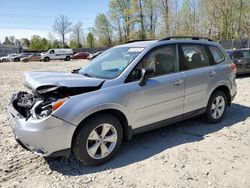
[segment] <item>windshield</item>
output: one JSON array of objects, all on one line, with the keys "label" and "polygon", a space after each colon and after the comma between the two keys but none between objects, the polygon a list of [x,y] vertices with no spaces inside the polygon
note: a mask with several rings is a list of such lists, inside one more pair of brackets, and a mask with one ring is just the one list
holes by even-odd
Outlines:
[{"label": "windshield", "polygon": [[112,48],[106,51],[99,56],[97,57],[93,60],[86,66],[81,69],[80,69],[78,73],[89,77],[103,78],[108,79],[112,79],[120,75],[131,62],[138,56],[140,52],[142,52],[144,48],[126,47],[115,47],[117,48]]}]

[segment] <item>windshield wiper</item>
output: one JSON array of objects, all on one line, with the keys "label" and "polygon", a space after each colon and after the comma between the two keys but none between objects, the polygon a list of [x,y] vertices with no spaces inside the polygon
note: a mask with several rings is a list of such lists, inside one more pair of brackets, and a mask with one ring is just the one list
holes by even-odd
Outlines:
[{"label": "windshield wiper", "polygon": [[87,73],[82,74],[87,77],[91,77],[90,78],[94,76],[92,76]]},{"label": "windshield wiper", "polygon": [[75,74],[79,74],[78,73],[80,69],[75,69],[71,71],[71,73]]}]

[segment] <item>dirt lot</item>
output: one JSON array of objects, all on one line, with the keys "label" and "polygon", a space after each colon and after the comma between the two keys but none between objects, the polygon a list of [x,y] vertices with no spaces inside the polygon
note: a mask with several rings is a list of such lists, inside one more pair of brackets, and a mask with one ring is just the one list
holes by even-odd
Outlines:
[{"label": "dirt lot", "polygon": [[72,157],[68,159],[64,158],[44,159],[29,152],[24,150],[16,143],[10,128],[5,108],[13,92],[17,90],[24,89],[23,85],[23,73],[32,70],[45,70],[68,71],[83,66],[86,62],[75,62],[70,62],[31,63],[23,64],[19,63],[5,64],[0,64],[0,187],[229,187],[250,187],[250,92],[250,77],[245,76],[237,79],[238,89],[238,94],[234,102],[226,115],[225,120],[218,124],[213,125],[204,123],[200,117],[183,122],[164,128],[135,136],[132,140],[124,143],[118,156],[110,162],[100,167],[85,167],[80,164]]}]

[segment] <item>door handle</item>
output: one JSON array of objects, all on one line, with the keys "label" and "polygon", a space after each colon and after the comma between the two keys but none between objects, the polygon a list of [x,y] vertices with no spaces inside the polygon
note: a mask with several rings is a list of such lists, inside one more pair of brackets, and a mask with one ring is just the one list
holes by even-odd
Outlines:
[{"label": "door handle", "polygon": [[211,71],[209,74],[209,76],[215,76],[216,74],[216,72],[215,71]]},{"label": "door handle", "polygon": [[175,81],[174,82],[174,86],[179,86],[183,84],[184,80],[180,79],[179,79]]}]

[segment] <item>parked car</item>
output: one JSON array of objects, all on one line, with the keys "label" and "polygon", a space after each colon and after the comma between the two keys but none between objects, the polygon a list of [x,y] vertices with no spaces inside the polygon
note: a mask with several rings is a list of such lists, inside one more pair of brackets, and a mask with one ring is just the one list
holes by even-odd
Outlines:
[{"label": "parked car", "polygon": [[12,62],[20,62],[21,58],[27,57],[31,55],[31,53],[20,53],[22,54],[18,54],[15,56],[10,57],[9,60]]},{"label": "parked car", "polygon": [[0,57],[0,62],[10,62],[12,58],[16,57],[18,55],[16,54],[9,54],[9,55],[2,57]]},{"label": "parked car", "polygon": [[41,60],[47,62],[49,62],[51,60],[61,60],[70,61],[71,57],[72,59],[73,54],[73,50],[71,49],[51,49],[44,53],[41,53]]},{"label": "parked car", "polygon": [[73,59],[87,59],[90,54],[87,52],[80,52],[78,53],[77,53],[73,55]]},{"label": "parked car", "polygon": [[37,53],[34,53],[30,55],[31,56],[21,58],[22,63],[23,62],[34,61],[40,61],[41,57],[41,54]]},{"label": "parked car", "polygon": [[92,60],[104,52],[102,51],[98,51],[100,52],[97,52],[93,54],[89,54],[88,59],[91,60]]},{"label": "parked car", "polygon": [[237,67],[237,74],[243,74],[250,73],[250,49],[239,49],[235,50],[226,50],[226,51],[232,60],[233,60]]},{"label": "parked car", "polygon": [[130,43],[111,48],[90,63],[74,73],[44,72],[32,72],[26,73],[26,85],[30,91],[21,91],[14,94],[8,107],[13,132],[17,141],[25,148],[43,156],[67,156],[72,152],[84,165],[100,165],[110,160],[118,151],[124,138],[131,139],[132,135],[164,126],[196,116],[203,114],[207,122],[214,123],[220,122],[223,118],[227,108],[235,97],[237,88],[235,80],[236,66],[226,54],[223,48],[217,43],[205,38],[193,37],[188,40],[179,40],[183,37],[169,37],[156,41],[146,41]]}]

